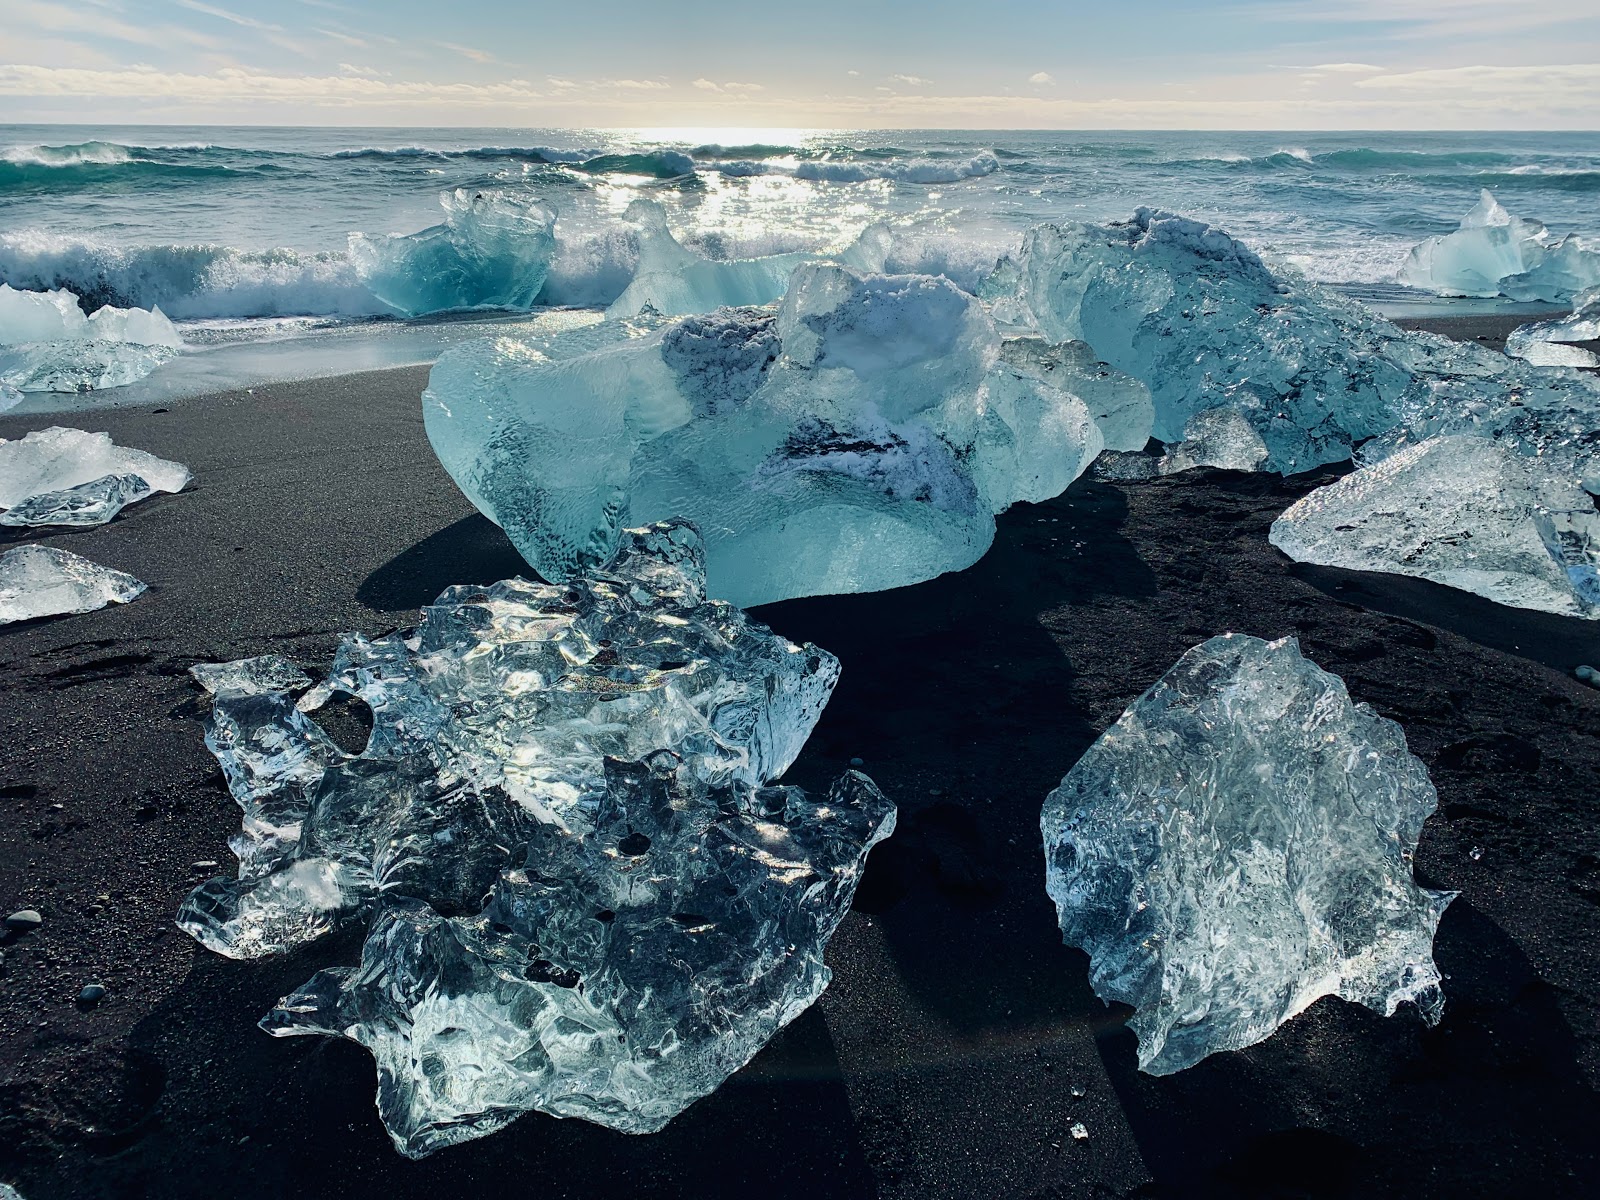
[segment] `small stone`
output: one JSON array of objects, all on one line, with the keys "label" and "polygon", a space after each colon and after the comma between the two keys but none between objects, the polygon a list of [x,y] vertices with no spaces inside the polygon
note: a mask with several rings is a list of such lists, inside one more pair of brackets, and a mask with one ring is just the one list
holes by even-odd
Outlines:
[{"label": "small stone", "polygon": [[39,927],[42,923],[42,917],[37,911],[29,909],[15,911],[4,919],[4,925],[6,929],[21,933],[31,932]]},{"label": "small stone", "polygon": [[1574,673],[1577,678],[1592,685],[1600,686],[1600,672],[1590,665],[1580,665],[1575,669]]},{"label": "small stone", "polygon": [[1076,1122],[1070,1127],[1069,1132],[1074,1140],[1087,1140],[1089,1136],[1087,1128],[1080,1122]]},{"label": "small stone", "polygon": [[83,987],[78,997],[79,1003],[90,1005],[96,1004],[107,996],[107,990],[103,984],[92,982]]},{"label": "small stone", "polygon": [[1469,850],[1469,858],[1473,861],[1478,861],[1482,859],[1484,852],[1483,847],[1475,846]]},{"label": "small stone", "polygon": [[849,761],[849,766],[853,768],[860,768],[865,765],[863,759],[859,757],[852,757]]}]

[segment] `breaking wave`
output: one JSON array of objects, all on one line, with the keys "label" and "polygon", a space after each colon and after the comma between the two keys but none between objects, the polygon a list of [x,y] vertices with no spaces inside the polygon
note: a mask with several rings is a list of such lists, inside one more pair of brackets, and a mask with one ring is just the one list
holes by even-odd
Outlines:
[{"label": "breaking wave", "polygon": [[60,146],[41,145],[12,147],[0,153],[0,193],[27,191],[60,191],[105,184],[132,185],[187,179],[219,179],[240,174],[238,169],[219,162],[205,161],[202,154],[210,147],[149,148],[99,141]]},{"label": "breaking wave", "polygon": [[837,159],[809,159],[791,163],[745,159],[719,163],[713,169],[730,176],[782,175],[809,181],[850,183],[884,181],[924,184],[949,183],[988,176],[1000,168],[1000,162],[992,151],[985,150],[963,161],[953,161],[930,158],[893,159],[867,162]]}]

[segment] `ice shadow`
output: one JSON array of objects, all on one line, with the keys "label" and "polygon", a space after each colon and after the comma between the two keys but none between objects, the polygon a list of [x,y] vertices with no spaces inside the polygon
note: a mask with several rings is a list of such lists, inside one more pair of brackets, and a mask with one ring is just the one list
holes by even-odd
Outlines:
[{"label": "ice shadow", "polygon": [[[1446,978],[1447,1006],[1442,1024],[1430,1030],[1411,1009],[1387,1018],[1358,1005],[1326,997],[1253,1048],[1215,1055],[1177,1074],[1158,1078],[1136,1070],[1136,1037],[1112,1023],[1100,1040],[1101,1056],[1156,1186],[1153,1196],[1210,1200],[1279,1197],[1332,1200],[1430,1196],[1588,1196],[1600,1194],[1600,1145],[1593,1137],[1600,1101],[1578,1067],[1576,1038],[1560,1011],[1554,990],[1541,980],[1513,939],[1463,899],[1456,899],[1441,923],[1434,954]],[[1515,1181],[1483,1176],[1484,1146],[1493,1146],[1496,1161],[1519,1164]],[[1439,1156],[1440,1143],[1463,1147],[1457,1156]]]},{"label": "ice shadow", "polygon": [[87,1154],[17,1156],[11,1169],[29,1200],[211,1200],[220,1193],[243,1200],[336,1196],[351,1200],[435,1200],[439,1197],[626,1195],[631,1197],[756,1196],[813,1200],[818,1196],[874,1197],[876,1187],[862,1153],[827,1028],[814,1008],[803,1014],[728,1082],[652,1136],[633,1136],[533,1112],[494,1134],[412,1162],[397,1154],[376,1116],[374,1063],[366,1051],[347,1041],[317,1037],[273,1038],[255,1028],[257,1018],[316,969],[359,956],[359,929],[284,960],[240,964],[197,949],[191,971],[178,989],[133,1029],[126,1042],[84,1047],[71,1073],[99,1082],[75,1102],[77,1128],[88,1129]]},{"label": "ice shadow", "polygon": [[368,607],[381,612],[412,610],[432,603],[444,589],[455,584],[488,584],[514,576],[538,578],[499,527],[480,514],[472,514],[426,537],[377,568],[359,586],[356,597]]}]

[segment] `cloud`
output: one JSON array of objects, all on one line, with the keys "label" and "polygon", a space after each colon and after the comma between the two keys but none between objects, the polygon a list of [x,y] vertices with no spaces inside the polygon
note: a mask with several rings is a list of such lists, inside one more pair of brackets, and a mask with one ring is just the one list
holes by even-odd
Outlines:
[{"label": "cloud", "polygon": [[283,32],[283,26],[265,22],[195,0],[176,0],[177,4],[181,7],[243,27],[262,31]]},{"label": "cloud", "polygon": [[932,85],[932,80],[918,76],[906,74],[891,74],[888,78],[890,82],[900,83],[907,86],[920,87]]},{"label": "cloud", "polygon": [[657,80],[639,80],[627,78],[598,81],[600,86],[630,90],[658,90],[671,88],[671,84]]},{"label": "cloud", "polygon": [[1369,64],[1349,62],[1319,64],[1306,69],[1315,72],[1346,74],[1366,74],[1382,72],[1385,68]]},{"label": "cloud", "polygon": [[693,81],[692,86],[698,89],[718,93],[753,93],[765,90],[763,85],[752,83],[728,82],[720,84],[705,78],[698,78]]},{"label": "cloud", "polygon": [[1357,88],[1417,94],[1464,94],[1463,98],[1482,105],[1495,103],[1497,98],[1502,100],[1547,97],[1552,100],[1591,99],[1600,106],[1600,63],[1539,66],[1501,66],[1479,65],[1424,70],[1372,76],[1356,81]]},{"label": "cloud", "polygon": [[370,67],[355,65],[347,63],[340,63],[338,68],[341,74],[375,79],[388,77],[389,73]]},{"label": "cloud", "polygon": [[1537,3],[1516,3],[1505,0],[1295,0],[1253,4],[1241,14],[1271,21],[1315,22],[1346,26],[1357,22],[1391,26],[1387,36],[1433,37],[1502,32],[1523,32],[1532,27],[1594,21],[1594,0],[1541,0]]},{"label": "cloud", "polygon": [[[6,24],[8,39],[13,37],[18,26],[52,34],[75,34],[108,39],[151,48],[164,49],[180,44],[211,50],[218,50],[222,45],[216,38],[181,26],[132,23],[115,18],[104,10],[88,11],[69,4],[47,3],[40,0],[5,0],[2,17]],[[5,46],[6,53],[16,53],[9,39]]]},{"label": "cloud", "polygon": [[1052,85],[1055,81],[1053,77],[1049,72],[1040,71],[1033,74],[1028,77],[1028,83],[1036,85]]},{"label": "cloud", "polygon": [[860,75],[860,71],[855,69],[848,69],[846,74],[851,77],[857,77]]},{"label": "cloud", "polygon": [[458,44],[446,42],[439,42],[441,48],[446,49],[476,62],[483,63],[492,63],[497,61],[494,56],[486,52],[470,47]]},{"label": "cloud", "polygon": [[317,106],[388,105],[422,102],[468,106],[527,103],[542,96],[521,83],[476,84],[393,81],[352,75],[320,76],[269,75],[231,66],[208,74],[161,71],[144,65],[114,69],[56,68],[14,64],[0,66],[0,95],[53,98],[78,97],[123,100],[142,98],[172,103],[213,104],[237,103],[257,105],[284,101]]},{"label": "cloud", "polygon": [[318,27],[315,31],[321,36],[351,46],[359,48],[367,48],[371,45],[367,40],[341,31]]}]

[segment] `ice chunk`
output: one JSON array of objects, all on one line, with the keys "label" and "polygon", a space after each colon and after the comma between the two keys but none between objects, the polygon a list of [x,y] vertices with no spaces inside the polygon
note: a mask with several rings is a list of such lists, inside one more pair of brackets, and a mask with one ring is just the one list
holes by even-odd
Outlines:
[{"label": "ice chunk", "polygon": [[417,233],[376,238],[358,233],[349,236],[349,254],[364,282],[379,300],[405,317],[468,308],[529,309],[543,285],[554,249],[556,213],[544,204],[501,191],[458,188],[440,195],[446,221]]},{"label": "ice chunk", "polygon": [[1041,820],[1050,895],[1057,905],[1064,941],[1089,953],[1093,988],[1100,997],[1132,1005],[1140,1068],[1157,1075],[1176,1072],[1216,1052],[1254,1045],[1323,995],[1336,995],[1388,1014],[1409,1000],[1433,1023],[1444,1005],[1431,945],[1440,915],[1454,895],[1416,886],[1410,859],[1438,797],[1422,763],[1409,753],[1400,726],[1351,701],[1341,680],[1304,659],[1292,637],[1272,642],[1230,633],[1191,649],[1096,742],[1045,801]]},{"label": "ice chunk", "polygon": [[1256,471],[1268,456],[1268,448],[1254,427],[1241,413],[1230,409],[1212,409],[1195,414],[1186,425],[1183,441],[1168,452],[1161,461],[1158,469],[1160,474],[1171,474],[1201,466],[1240,471]]},{"label": "ice chunk", "polygon": [[[10,392],[44,391],[73,392],[125,385],[144,377],[179,351],[183,340],[159,308],[150,311],[106,306],[85,318],[73,293],[62,288],[49,292],[18,291],[0,283],[0,385]],[[0,400],[0,408],[11,407],[18,399]]]},{"label": "ice chunk", "polygon": [[[794,270],[805,263],[824,260],[825,255],[803,251],[736,260],[707,259],[682,246],[668,229],[664,209],[654,201],[639,198],[630,205],[624,217],[639,230],[639,260],[633,280],[606,312],[612,318],[636,317],[648,311],[663,317],[705,313],[721,307],[763,306],[780,299]],[[837,256],[837,261],[861,271],[882,271],[890,237],[885,227],[873,225],[854,244]]]},{"label": "ice chunk", "polygon": [[446,590],[415,631],[342,641],[329,683],[371,707],[373,734],[361,755],[343,754],[276,683],[303,680],[284,660],[258,659],[197,669],[215,693],[207,738],[245,815],[239,880],[211,880],[184,902],[179,925],[219,953],[248,958],[283,952],[365,912],[373,916],[360,967],[321,972],[262,1022],[271,1033],[334,1033],[368,1045],[379,1062],[379,1110],[399,1149],[412,1157],[491,1132],[532,1109],[648,1132],[715,1087],[817,997],[829,978],[822,950],[848,905],[868,849],[893,829],[894,809],[863,775],[848,773],[818,802],[793,788],[765,786],[797,756],[837,677],[837,661],[817,647],[788,643],[726,604],[705,600],[702,545],[690,525],[672,521],[632,532],[612,568],[556,586],[518,580]]},{"label": "ice chunk", "polygon": [[1090,346],[1078,340],[1053,345],[1039,337],[1006,338],[1001,347],[1001,361],[1018,371],[1049,383],[1053,388],[1073,394],[1083,401],[1102,433],[1106,450],[1114,452],[1143,450],[1150,439],[1154,420],[1154,409],[1149,390],[1143,383],[1098,360]]},{"label": "ice chunk", "polygon": [[1428,238],[1413,249],[1399,272],[1399,282],[1446,295],[1485,297],[1504,295],[1523,301],[1559,301],[1600,283],[1600,249],[1575,236],[1555,239],[1539,221],[1513,216],[1485,188],[1477,205],[1462,218],[1458,231]]},{"label": "ice chunk", "polygon": [[112,603],[127,603],[145,592],[146,585],[128,574],[105,568],[71,552],[37,545],[23,545],[0,554],[0,624],[51,616],[91,612]]},{"label": "ice chunk", "polygon": [[1585,348],[1567,343],[1600,341],[1600,286],[1576,295],[1573,302],[1574,311],[1565,317],[1531,323],[1518,327],[1506,338],[1506,353],[1539,366],[1562,366],[1586,368],[1600,367],[1600,356]]},{"label": "ice chunk", "polygon": [[189,674],[209,694],[256,695],[275,692],[298,692],[310,687],[313,681],[295,664],[278,655],[265,655],[252,658],[222,663],[197,664],[189,668]]},{"label": "ice chunk", "polygon": [[10,510],[0,517],[0,525],[96,525],[110,520],[126,505],[158,491],[178,493],[192,479],[187,467],[142,451],[113,445],[110,435],[56,426],[13,440],[0,439],[0,509]]},{"label": "ice chunk", "polygon": [[707,532],[711,594],[745,605],[804,595],[873,590],[914,583],[976,562],[993,540],[994,515],[1019,499],[1037,499],[1080,475],[1104,442],[1080,399],[998,361],[1001,338],[981,304],[946,281],[924,276],[862,276],[832,264],[798,268],[779,310],[729,309],[675,321],[616,322],[540,340],[484,340],[447,351],[435,367],[423,402],[427,431],[440,460],[470,500],[499,525],[545,579],[563,579],[610,558],[627,523],[683,514]]},{"label": "ice chunk", "polygon": [[1269,540],[1296,561],[1424,578],[1512,606],[1600,619],[1600,513],[1576,480],[1564,479],[1537,459],[1522,456],[1483,437],[1435,437],[1308,494],[1276,520]]},{"label": "ice chunk", "polygon": [[31,527],[52,525],[75,526],[95,526],[111,521],[126,505],[153,494],[149,484],[139,475],[124,474],[106,476],[64,489],[32,496],[0,514],[0,525]]}]

